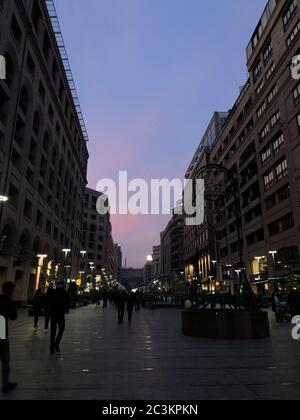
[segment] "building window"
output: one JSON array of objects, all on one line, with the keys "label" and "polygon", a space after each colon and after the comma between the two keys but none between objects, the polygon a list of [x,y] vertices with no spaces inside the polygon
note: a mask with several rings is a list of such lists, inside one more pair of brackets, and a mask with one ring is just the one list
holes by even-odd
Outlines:
[{"label": "building window", "polygon": [[264,63],[267,64],[270,60],[273,54],[272,42],[270,41],[268,45],[264,51],[263,55],[264,59]]},{"label": "building window", "polygon": [[275,63],[273,62],[271,66],[269,68],[266,73],[266,80],[268,81],[271,77],[275,70]]},{"label": "building window", "polygon": [[294,227],[294,218],[292,213],[276,221],[269,225],[269,230],[270,236],[274,236],[279,234],[285,231]]},{"label": "building window", "polygon": [[257,118],[260,118],[262,116],[266,109],[266,103],[265,100],[259,108],[258,107],[257,114]]},{"label": "building window", "polygon": [[294,18],[297,12],[297,0],[291,0],[287,8],[282,17],[283,21],[284,30],[286,31],[290,25]]},{"label": "building window", "polygon": [[271,118],[270,123],[271,121],[271,127],[273,128],[280,120],[280,111],[277,111]]},{"label": "building window", "polygon": [[288,175],[288,166],[286,158],[285,160],[280,163],[276,168],[276,170],[277,180],[279,181],[284,178]]},{"label": "building window", "polygon": [[22,32],[19,24],[15,16],[13,15],[11,23],[11,27],[10,28],[15,40],[16,40],[19,45],[22,39]]},{"label": "building window", "polygon": [[277,83],[272,89],[268,96],[268,103],[270,104],[276,96],[278,92],[278,88]]},{"label": "building window", "polygon": [[264,139],[268,134],[270,130],[270,127],[268,122],[261,132],[260,135],[261,140],[265,140]]},{"label": "building window", "polygon": [[25,201],[23,214],[25,215],[23,216],[29,219],[31,219],[32,213],[32,209],[33,207],[31,202],[27,199]]},{"label": "building window", "polygon": [[295,89],[294,88],[293,95],[295,105],[298,105],[300,101],[300,82]]},{"label": "building window", "polygon": [[253,74],[254,80],[255,81],[257,80],[262,70],[262,64],[260,60],[256,64],[253,70]]},{"label": "building window", "polygon": [[273,148],[275,156],[276,154],[280,152],[279,151],[283,149],[284,145],[284,137],[282,133],[273,143]]},{"label": "building window", "polygon": [[271,148],[269,147],[266,151],[262,153],[261,157],[262,161],[262,165],[265,166],[270,160],[272,156],[271,152]]},{"label": "building window", "polygon": [[256,89],[256,95],[259,96],[263,89],[265,84],[265,80],[263,79],[259,84],[257,88]]},{"label": "building window", "polygon": [[273,169],[271,172],[264,176],[264,182],[266,192],[268,190],[274,185],[275,181]]},{"label": "building window", "polygon": [[286,43],[288,48],[292,44],[298,34],[300,30],[300,21],[298,21],[296,25],[293,29],[289,36],[288,37]]}]

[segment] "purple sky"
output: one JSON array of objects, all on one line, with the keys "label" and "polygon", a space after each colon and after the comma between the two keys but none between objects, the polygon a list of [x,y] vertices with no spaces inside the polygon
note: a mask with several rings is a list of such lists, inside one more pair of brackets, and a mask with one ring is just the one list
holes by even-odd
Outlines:
[{"label": "purple sky", "polygon": [[[116,178],[119,170],[128,170],[130,178],[182,178],[213,112],[230,108],[238,96],[238,88],[246,82],[245,49],[263,10],[267,0],[220,0],[213,2],[201,0],[56,0],[56,6],[79,94],[90,138],[89,150],[90,154],[88,179],[90,188],[94,188],[100,178]],[[144,266],[146,255],[150,253],[153,245],[159,243],[160,232],[165,226],[169,218],[165,216],[113,217],[114,240],[121,244],[129,266]]]}]

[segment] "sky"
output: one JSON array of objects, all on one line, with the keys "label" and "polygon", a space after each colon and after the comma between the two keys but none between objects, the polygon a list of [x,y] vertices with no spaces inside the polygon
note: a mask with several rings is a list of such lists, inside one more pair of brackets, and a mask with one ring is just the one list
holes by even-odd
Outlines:
[{"label": "sky", "polygon": [[[266,4],[266,0],[218,0],[211,2],[203,0],[55,0],[56,7],[75,80],[90,140],[88,146],[90,156],[88,172],[89,187],[95,188],[99,180],[105,178],[118,179],[119,170],[127,170],[129,178],[158,179],[182,179],[214,111],[227,111],[237,99],[239,88],[248,80],[245,50]],[[170,216],[112,216],[114,241],[122,245],[124,262],[126,257],[128,267],[143,267],[146,261],[146,257],[160,241],[160,233],[168,223]]]}]

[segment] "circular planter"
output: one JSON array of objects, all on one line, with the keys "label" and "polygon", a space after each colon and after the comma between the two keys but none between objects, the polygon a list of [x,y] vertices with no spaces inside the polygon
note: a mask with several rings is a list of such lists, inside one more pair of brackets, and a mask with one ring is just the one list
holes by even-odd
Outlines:
[{"label": "circular planter", "polygon": [[193,311],[186,310],[182,312],[182,331],[184,335],[210,339],[257,339],[270,337],[270,331],[268,313],[261,311],[224,310],[204,309],[205,310]]}]

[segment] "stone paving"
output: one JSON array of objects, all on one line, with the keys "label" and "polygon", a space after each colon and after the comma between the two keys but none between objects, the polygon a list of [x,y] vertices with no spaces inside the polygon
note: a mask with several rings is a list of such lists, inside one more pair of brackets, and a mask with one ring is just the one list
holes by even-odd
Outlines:
[{"label": "stone paving", "polygon": [[66,399],[101,400],[106,399],[127,400],[217,400],[300,399],[300,344],[291,340],[291,326],[286,324],[278,325],[272,321],[272,339],[249,341],[218,341],[197,339],[183,336],[180,330],[180,311],[171,309],[145,310],[135,313],[132,326],[126,323],[122,326],[117,325],[115,311],[111,308],[105,310],[92,306],[73,311],[67,318],[67,328],[61,348],[62,356],[51,359],[48,354],[49,334],[44,332],[42,322],[37,333],[33,333],[33,320],[22,313],[17,323],[11,323],[10,333],[12,352],[12,379],[18,381],[19,387],[17,391],[4,398],[12,400],[54,400]]}]

